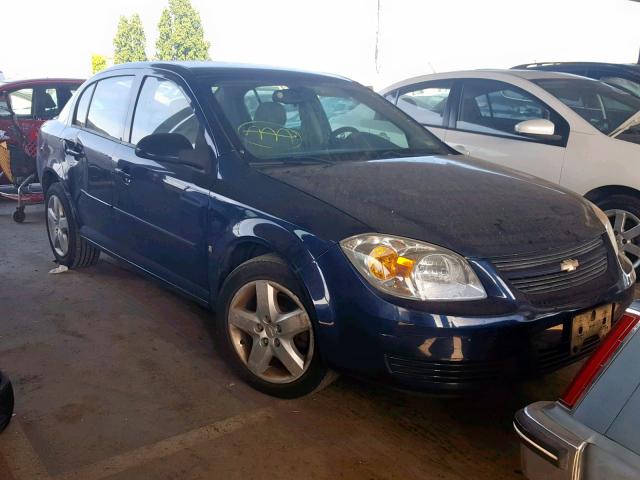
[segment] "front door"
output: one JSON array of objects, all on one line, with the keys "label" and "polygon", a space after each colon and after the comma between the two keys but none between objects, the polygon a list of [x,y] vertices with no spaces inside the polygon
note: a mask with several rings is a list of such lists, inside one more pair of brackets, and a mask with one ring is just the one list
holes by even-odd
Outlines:
[{"label": "front door", "polygon": [[[556,183],[560,181],[569,129],[567,122],[554,111],[531,94],[515,86],[499,81],[475,79],[464,80],[460,101],[456,108],[455,128],[450,129],[447,133],[446,142],[455,149],[469,156],[489,161],[534,175]],[[554,122],[559,137],[555,139],[528,137],[515,132],[515,125],[523,121],[544,118]]]},{"label": "front door", "polygon": [[[133,116],[130,143],[124,156],[117,163],[115,173],[116,189],[115,212],[118,225],[119,245],[126,250],[121,253],[140,266],[180,288],[202,299],[208,299],[208,258],[206,240],[212,161],[212,155],[202,122],[198,117],[185,90],[172,80],[157,76],[147,76],[143,81]],[[135,144],[151,134],[172,133],[184,136],[193,148],[182,151],[176,161],[151,160],[135,155]]]}]

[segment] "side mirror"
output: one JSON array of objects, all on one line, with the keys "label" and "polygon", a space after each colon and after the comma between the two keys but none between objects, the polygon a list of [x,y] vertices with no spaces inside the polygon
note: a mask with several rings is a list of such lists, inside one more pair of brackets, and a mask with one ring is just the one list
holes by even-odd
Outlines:
[{"label": "side mirror", "polygon": [[516,133],[528,136],[546,137],[548,138],[555,137],[555,127],[554,123],[546,119],[534,119],[523,121],[515,125],[514,129]]},{"label": "side mirror", "polygon": [[172,163],[180,163],[198,166],[191,162],[183,160],[189,155],[184,155],[185,152],[193,151],[193,147],[187,138],[180,134],[174,133],[158,133],[146,136],[139,141],[135,148],[135,154],[139,157],[161,162]]}]

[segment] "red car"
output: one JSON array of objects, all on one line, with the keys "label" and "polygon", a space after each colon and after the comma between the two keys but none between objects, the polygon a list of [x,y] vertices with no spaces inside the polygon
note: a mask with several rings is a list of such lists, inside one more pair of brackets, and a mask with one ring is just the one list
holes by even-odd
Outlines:
[{"label": "red car", "polygon": [[[48,120],[56,117],[75,91],[85,80],[79,79],[66,79],[46,78],[15,81],[0,84],[0,130],[5,130],[10,138],[15,141],[16,136],[13,132],[12,122],[6,107],[6,102],[9,101],[27,141],[25,149],[27,154],[36,157],[37,135],[41,125]],[[0,179],[0,183],[6,183],[6,179]]]}]

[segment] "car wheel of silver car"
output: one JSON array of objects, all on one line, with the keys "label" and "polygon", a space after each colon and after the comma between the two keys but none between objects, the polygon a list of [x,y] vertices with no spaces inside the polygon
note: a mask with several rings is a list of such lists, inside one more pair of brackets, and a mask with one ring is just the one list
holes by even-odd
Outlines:
[{"label": "car wheel of silver car", "polygon": [[218,313],[218,337],[222,342],[221,347],[231,364],[241,376],[257,389],[275,396],[289,398],[304,395],[326,385],[331,376],[318,351],[314,325],[297,280],[283,261],[274,255],[265,255],[249,261],[234,270],[224,284],[220,295]]},{"label": "car wheel of silver car", "polygon": [[601,201],[597,202],[597,204],[609,218],[615,234],[619,250],[625,254],[633,264],[636,272],[640,273],[640,199],[630,195],[620,194],[612,195]]},{"label": "car wheel of silver car", "polygon": [[94,264],[99,260],[100,250],[79,235],[76,222],[66,192],[60,183],[55,183],[48,188],[45,199],[46,211],[46,224],[49,241],[57,263],[72,268],[89,266]]}]

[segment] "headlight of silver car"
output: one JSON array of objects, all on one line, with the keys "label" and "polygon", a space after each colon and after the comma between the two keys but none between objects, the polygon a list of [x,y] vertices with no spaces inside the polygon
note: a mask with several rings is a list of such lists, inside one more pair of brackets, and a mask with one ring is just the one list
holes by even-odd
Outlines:
[{"label": "headlight of silver car", "polygon": [[395,236],[375,234],[366,234],[350,237],[340,242],[342,249],[359,272],[377,289],[399,297],[423,300],[441,300],[451,301],[474,300],[486,298],[486,292],[473,270],[463,257],[451,251],[435,245]]},{"label": "headlight of silver car", "polygon": [[594,204],[590,202],[592,208],[596,215],[602,223],[605,229],[613,247],[617,255],[619,255],[618,243],[614,233],[613,228],[607,216],[599,207]]}]

